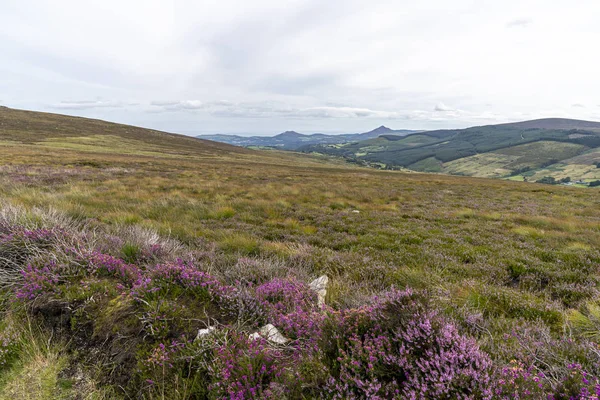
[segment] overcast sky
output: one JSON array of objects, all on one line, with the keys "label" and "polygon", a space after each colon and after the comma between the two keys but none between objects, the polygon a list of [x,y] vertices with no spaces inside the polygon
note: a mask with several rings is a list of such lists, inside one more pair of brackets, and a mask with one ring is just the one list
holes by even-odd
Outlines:
[{"label": "overcast sky", "polygon": [[396,129],[459,127],[552,116],[600,120],[600,2],[596,0],[261,0],[100,0],[0,0],[0,105],[93,117],[187,134],[230,133],[275,134],[288,129],[303,132],[361,132],[383,125]]}]

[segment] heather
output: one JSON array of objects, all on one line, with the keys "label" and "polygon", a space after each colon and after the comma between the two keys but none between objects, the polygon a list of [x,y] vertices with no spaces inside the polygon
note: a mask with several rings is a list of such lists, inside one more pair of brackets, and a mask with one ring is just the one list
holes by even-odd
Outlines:
[{"label": "heather", "polygon": [[[0,330],[0,368],[8,372],[20,366],[29,332],[21,325],[35,326],[37,336],[51,335],[48,340],[60,351],[60,381],[66,383],[61,395],[73,397],[81,381],[67,365],[78,365],[88,385],[112,398],[260,399],[301,398],[347,399],[492,399],[592,399],[598,396],[600,384],[597,378],[600,357],[594,337],[554,331],[549,327],[520,318],[500,340],[487,340],[498,320],[486,320],[476,308],[454,308],[451,302],[445,302],[431,289],[391,288],[372,295],[359,306],[318,305],[316,293],[308,286],[311,271],[305,267],[284,276],[279,274],[277,262],[243,256],[229,262],[229,256],[206,249],[198,251],[146,231],[137,230],[136,256],[124,251],[119,235],[132,237],[131,231],[79,224],[62,215],[38,209],[29,211],[5,205],[1,223],[0,247],[7,266],[3,274],[4,320]],[[269,322],[285,337],[286,343],[275,343],[267,336],[254,333]],[[595,315],[589,307],[580,313],[580,319]],[[219,264],[232,262],[231,269]]]}]

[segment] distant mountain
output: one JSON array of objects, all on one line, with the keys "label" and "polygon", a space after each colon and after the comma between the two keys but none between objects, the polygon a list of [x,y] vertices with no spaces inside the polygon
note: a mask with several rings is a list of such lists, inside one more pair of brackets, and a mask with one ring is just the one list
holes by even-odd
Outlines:
[{"label": "distant mountain", "polygon": [[223,134],[213,135],[205,135],[197,136],[198,138],[220,142],[245,147],[268,147],[286,150],[299,150],[306,146],[323,144],[332,145],[355,142],[375,138],[384,134],[390,134],[400,136],[418,132],[413,130],[393,130],[384,126],[381,126],[373,130],[365,133],[351,134],[339,134],[337,135],[318,133],[307,135],[292,131],[287,131],[271,137],[261,136],[253,136],[247,137],[236,135],[227,135]]},{"label": "distant mountain", "polygon": [[588,181],[600,179],[600,122],[553,118],[475,127],[464,129],[428,131],[401,136],[391,133],[380,134],[376,137],[358,142],[339,145],[318,144],[303,147],[301,151],[322,153],[340,156],[354,162],[393,169],[401,167],[424,172],[439,172],[451,174],[536,181],[548,176],[558,179],[584,180]]}]

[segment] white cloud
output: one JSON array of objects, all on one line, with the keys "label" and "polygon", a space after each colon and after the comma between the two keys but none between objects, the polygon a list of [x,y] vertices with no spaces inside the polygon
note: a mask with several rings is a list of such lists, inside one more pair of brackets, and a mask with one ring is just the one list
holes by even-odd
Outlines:
[{"label": "white cloud", "polygon": [[549,110],[565,116],[594,119],[593,107],[571,107],[573,98],[580,104],[597,104],[596,93],[600,92],[600,80],[596,79],[600,53],[591,50],[600,40],[600,27],[595,19],[600,12],[598,0],[579,0],[576,7],[564,0],[451,1],[364,0],[257,0],[251,3],[241,0],[171,1],[106,0],[95,2],[61,0],[60,6],[44,0],[3,0],[0,16],[0,89],[5,105],[22,108],[51,109],[181,132],[200,133],[207,131],[275,132],[299,127],[318,130],[363,131],[393,119],[399,124],[393,128],[430,128],[464,126],[490,119],[538,118]]},{"label": "white cloud", "polygon": [[455,111],[454,109],[448,106],[441,102],[435,105],[437,106],[434,107],[434,111],[439,112],[446,112]]},{"label": "white cloud", "polygon": [[534,21],[530,18],[520,18],[509,21],[506,25],[506,26],[510,28],[521,27],[525,27],[531,25]]},{"label": "white cloud", "polygon": [[152,101],[149,105],[160,107],[166,111],[191,110],[196,110],[203,109],[208,106],[201,101],[197,100],[185,100],[183,101]]},{"label": "white cloud", "polygon": [[81,110],[99,108],[122,108],[127,106],[131,106],[138,105],[135,103],[125,103],[117,101],[91,100],[79,100],[77,101],[62,101],[58,103],[51,105],[51,107],[56,109],[71,110]]},{"label": "white cloud", "polygon": [[181,101],[151,101],[151,106],[157,107],[163,111],[177,111],[202,112],[218,116],[231,117],[257,118],[272,117],[309,118],[399,118],[399,113],[391,111],[371,110],[372,109],[338,106],[324,106],[304,108],[296,106],[291,106],[283,103],[267,102],[257,102],[235,103],[224,100],[204,103],[197,100],[183,100]]}]

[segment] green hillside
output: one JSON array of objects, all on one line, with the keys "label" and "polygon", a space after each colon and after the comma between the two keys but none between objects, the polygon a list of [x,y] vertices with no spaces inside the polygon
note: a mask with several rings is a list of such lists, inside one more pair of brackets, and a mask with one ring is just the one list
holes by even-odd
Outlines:
[{"label": "green hillside", "polygon": [[[560,119],[548,119],[517,123],[476,127],[459,130],[445,130],[424,132],[403,137],[387,135],[366,141],[338,146],[314,146],[303,149],[307,152],[318,152],[343,157],[347,159],[372,165],[383,165],[387,168],[405,167],[416,171],[427,172],[439,172],[469,176],[503,178],[521,176],[538,176],[537,169],[556,177],[562,176],[565,169],[559,166],[561,162],[570,165],[580,163],[589,163],[593,155],[582,158],[576,157],[594,153],[593,149],[600,147],[600,123]],[[584,167],[573,167],[568,169],[572,179],[589,179],[591,175]],[[556,168],[544,169],[556,163]]]},{"label": "green hillside", "polygon": [[213,154],[230,153],[244,153],[243,149],[204,140],[148,129],[85,118],[73,117],[56,114],[26,111],[0,107],[0,140],[4,142],[17,142],[25,144],[42,144],[51,147],[73,146],[79,144],[85,149],[86,145],[95,150],[111,148],[117,141],[134,151],[154,151],[158,150],[163,153],[174,154],[186,154],[190,155],[209,152]]}]

